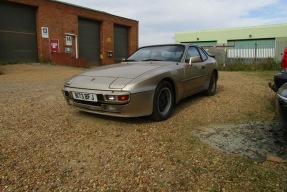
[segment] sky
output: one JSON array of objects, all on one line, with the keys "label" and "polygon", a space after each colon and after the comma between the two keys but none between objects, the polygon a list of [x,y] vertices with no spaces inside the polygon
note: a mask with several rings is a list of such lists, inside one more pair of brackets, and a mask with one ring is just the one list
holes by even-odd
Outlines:
[{"label": "sky", "polygon": [[286,4],[286,0],[139,0],[57,0],[64,2],[96,10],[103,11],[115,15],[139,21],[139,46],[155,44],[173,43],[175,42],[174,37],[176,32],[187,32],[191,31],[228,28],[254,26],[278,24],[287,24]]}]

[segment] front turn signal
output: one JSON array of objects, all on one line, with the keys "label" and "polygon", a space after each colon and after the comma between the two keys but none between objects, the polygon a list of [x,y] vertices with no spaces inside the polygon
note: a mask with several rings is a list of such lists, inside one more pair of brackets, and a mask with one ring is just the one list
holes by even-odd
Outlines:
[{"label": "front turn signal", "polygon": [[129,95],[119,95],[118,97],[118,101],[128,101],[129,99]]}]

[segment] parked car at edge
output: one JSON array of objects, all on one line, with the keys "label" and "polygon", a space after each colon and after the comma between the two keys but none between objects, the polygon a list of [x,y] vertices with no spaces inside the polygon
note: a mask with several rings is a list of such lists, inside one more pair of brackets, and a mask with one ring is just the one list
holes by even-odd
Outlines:
[{"label": "parked car at edge", "polygon": [[271,83],[269,84],[270,88],[274,90],[276,93],[276,105],[277,113],[282,121],[283,122],[287,125],[287,47],[286,47],[283,54],[281,62],[281,68],[280,73],[274,75],[274,84],[272,85]]},{"label": "parked car at edge", "polygon": [[162,45],[146,46],[138,49],[135,53],[121,63],[105,66],[95,68],[75,76],[66,81],[62,90],[67,103],[83,111],[111,116],[126,117],[151,116],[153,119],[158,121],[167,119],[170,115],[176,103],[189,96],[204,91],[208,95],[213,95],[216,93],[218,74],[218,65],[214,57],[208,54],[203,48],[189,44],[166,44]]},{"label": "parked car at edge", "polygon": [[284,122],[287,126],[287,83],[285,83],[285,84],[281,86],[277,92],[276,97],[276,106],[277,112],[279,116],[279,117],[283,123]]},{"label": "parked car at edge", "polygon": [[274,75],[274,86],[275,90],[278,90],[283,84],[287,82],[287,47],[286,47],[283,54],[281,62],[281,69],[279,73]]}]

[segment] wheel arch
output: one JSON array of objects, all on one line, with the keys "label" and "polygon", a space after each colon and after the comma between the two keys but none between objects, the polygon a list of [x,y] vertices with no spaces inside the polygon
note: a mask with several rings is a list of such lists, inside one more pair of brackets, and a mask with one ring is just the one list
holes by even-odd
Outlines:
[{"label": "wheel arch", "polygon": [[176,95],[175,90],[175,85],[171,78],[166,77],[168,78],[164,78],[159,81],[156,88],[153,100],[153,111],[150,117],[154,120],[159,121],[166,120],[171,114],[173,109],[176,102],[175,99]]},{"label": "wheel arch", "polygon": [[174,104],[178,103],[177,99],[178,97],[178,93],[175,82],[170,78],[168,77],[166,77],[160,80],[158,84],[159,84],[164,81],[166,81],[170,83],[172,87],[173,90],[172,90],[174,94],[173,93],[174,99]]}]

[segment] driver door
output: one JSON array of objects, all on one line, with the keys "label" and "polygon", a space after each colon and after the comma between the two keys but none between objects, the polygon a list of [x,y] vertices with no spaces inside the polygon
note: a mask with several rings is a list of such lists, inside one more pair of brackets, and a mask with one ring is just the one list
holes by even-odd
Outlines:
[{"label": "driver door", "polygon": [[[189,95],[194,93],[202,87],[206,81],[205,76],[206,78],[206,68],[205,63],[206,62],[202,61],[202,58],[197,47],[190,46],[192,47],[189,47],[185,60],[185,81],[184,85],[185,95]],[[196,62],[193,62],[190,66],[189,61],[190,57],[196,57],[194,56],[198,56],[200,57],[200,61]]]}]

